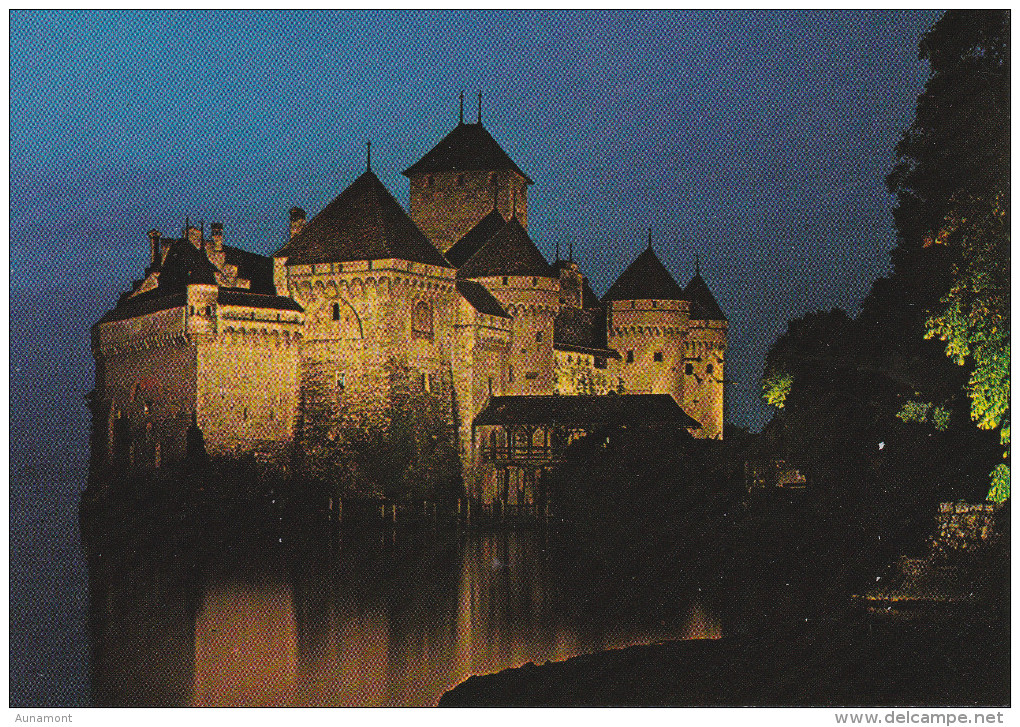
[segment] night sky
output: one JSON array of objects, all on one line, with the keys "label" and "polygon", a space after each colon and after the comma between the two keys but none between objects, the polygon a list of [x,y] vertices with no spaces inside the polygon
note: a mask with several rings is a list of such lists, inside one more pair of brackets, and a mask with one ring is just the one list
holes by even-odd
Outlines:
[{"label": "night sky", "polygon": [[483,121],[515,161],[535,180],[530,199],[530,234],[552,260],[558,239],[565,250],[569,242],[600,295],[642,248],[650,224],[658,252],[682,286],[692,276],[695,250],[702,259],[703,274],[730,320],[729,421],[759,429],[769,416],[757,393],[764,354],[792,316],[837,305],[854,312],[874,279],[885,273],[895,237],[884,180],[928,69],[917,58],[917,40],[938,12],[377,13],[15,12],[11,14],[11,301],[12,453],[16,464],[57,450],[72,470],[83,460],[87,422],[83,396],[91,386],[88,328],[146,266],[148,228],[176,236],[185,219],[223,222],[227,243],[270,255],[285,241],[287,208],[297,204],[313,215],[362,172],[364,140],[373,140],[373,166],[384,183],[405,206],[408,184],[401,174],[457,123],[457,92],[468,93],[467,116],[473,121],[477,90],[484,92]]}]

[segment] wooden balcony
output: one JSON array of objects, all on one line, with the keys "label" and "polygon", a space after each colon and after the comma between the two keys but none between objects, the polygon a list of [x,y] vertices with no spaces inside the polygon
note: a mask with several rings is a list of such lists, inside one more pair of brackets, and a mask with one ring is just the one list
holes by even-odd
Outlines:
[{"label": "wooden balcony", "polygon": [[482,447],[482,457],[483,461],[504,465],[538,465],[563,461],[562,452],[555,448],[536,445],[531,447],[516,445],[511,446],[503,445],[487,445]]}]

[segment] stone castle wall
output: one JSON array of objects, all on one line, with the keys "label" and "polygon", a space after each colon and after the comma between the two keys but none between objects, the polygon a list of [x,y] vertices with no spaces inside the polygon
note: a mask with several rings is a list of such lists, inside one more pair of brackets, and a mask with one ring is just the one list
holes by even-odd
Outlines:
[{"label": "stone castle wall", "polygon": [[690,373],[683,376],[683,398],[679,402],[686,412],[701,423],[702,429],[695,435],[701,438],[718,439],[723,437],[725,356],[727,345],[727,324],[723,321],[692,321],[685,343],[685,366],[690,366]]},{"label": "stone castle wall", "polygon": [[609,313],[609,346],[620,353],[621,359],[609,361],[608,374],[622,393],[647,394],[671,394],[680,404],[683,396],[682,379],[684,369],[684,341],[688,320],[688,303],[681,301],[613,301]]},{"label": "stone castle wall", "polygon": [[292,443],[298,414],[298,372],[303,315],[297,312],[224,305],[218,312],[216,337],[199,343],[197,349],[197,423],[204,435],[208,454],[221,456],[254,452],[267,455],[280,452]]},{"label": "stone castle wall", "polygon": [[286,291],[306,310],[305,334],[301,349],[301,387],[305,427],[384,425],[390,403],[392,379],[397,369],[413,380],[413,385],[426,393],[450,385],[450,342],[454,318],[453,270],[393,260],[291,266],[286,268]]},{"label": "stone castle wall", "polygon": [[459,319],[454,336],[452,349],[454,360],[462,364],[453,367],[455,399],[458,412],[458,446],[463,466],[463,475],[466,492],[475,497],[483,497],[494,489],[491,473],[481,459],[480,441],[472,426],[474,419],[489,401],[490,397],[503,395],[507,387],[508,360],[512,336],[512,322],[508,319],[489,316],[477,312],[467,301],[461,300],[458,307]]},{"label": "stone castle wall", "polygon": [[505,391],[506,395],[548,395],[553,393],[555,373],[553,350],[554,319],[559,310],[559,282],[552,278],[508,276],[479,278],[478,281],[486,287],[512,317],[512,343],[507,365],[507,382]]},{"label": "stone castle wall", "polygon": [[101,358],[104,364],[96,369],[102,376],[95,389],[99,397],[93,402],[96,443],[101,452],[93,453],[101,466],[158,466],[162,462],[182,459],[185,453],[186,433],[194,410],[197,373],[197,348],[186,336],[187,309],[182,306],[134,318],[100,324],[94,335],[97,358]]}]

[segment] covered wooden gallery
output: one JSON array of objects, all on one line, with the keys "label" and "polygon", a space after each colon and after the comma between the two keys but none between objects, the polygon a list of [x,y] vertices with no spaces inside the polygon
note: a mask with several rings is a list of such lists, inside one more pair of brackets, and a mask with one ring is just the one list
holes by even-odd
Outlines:
[{"label": "covered wooden gallery", "polygon": [[495,499],[501,508],[515,508],[547,514],[547,499],[542,480],[547,469],[563,461],[566,449],[577,438],[600,431],[622,427],[651,428],[667,427],[691,430],[700,428],[699,423],[683,411],[672,396],[665,394],[642,394],[620,395],[611,394],[598,396],[494,396],[473,421],[473,436],[480,447],[482,460],[495,469]]}]

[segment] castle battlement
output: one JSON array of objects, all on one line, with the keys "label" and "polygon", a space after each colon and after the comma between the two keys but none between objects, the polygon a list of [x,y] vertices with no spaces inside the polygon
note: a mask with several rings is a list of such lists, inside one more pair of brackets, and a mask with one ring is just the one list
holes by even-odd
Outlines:
[{"label": "castle battlement", "polygon": [[[224,245],[223,225],[184,225],[180,239],[149,231],[146,273],[92,329],[98,380],[90,398],[100,467],[152,467],[183,458],[197,429],[210,455],[233,456],[249,453],[278,457],[300,450],[307,467],[360,431],[384,438],[400,429],[415,441],[416,461],[430,462],[447,446],[457,459],[467,494],[486,500],[534,501],[538,470],[489,456],[494,452],[527,451],[580,436],[579,422],[560,433],[552,422],[520,428],[476,419],[494,401],[513,401],[516,408],[555,397],[643,394],[671,398],[678,409],[659,412],[671,422],[685,422],[694,437],[720,438],[722,431],[727,322],[698,270],[686,288],[680,287],[649,244],[600,299],[573,256],[550,265],[527,232],[529,179],[479,122],[462,123],[405,173],[410,181],[410,209],[406,212],[369,168],[310,220],[301,208],[289,209],[287,238],[271,258]],[[619,409],[591,404],[592,413]],[[430,464],[423,472],[446,471]]]}]

